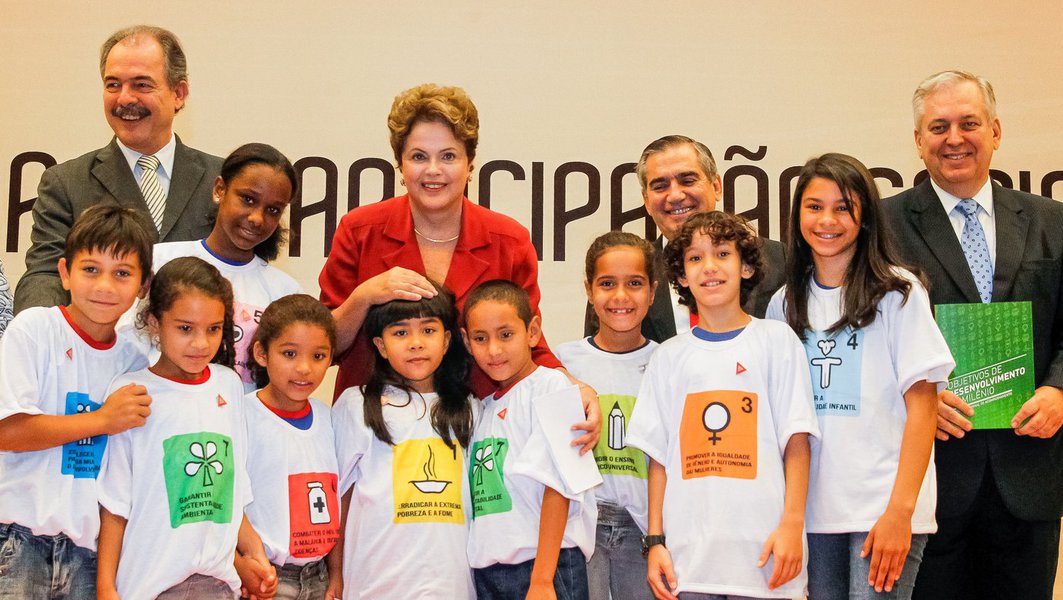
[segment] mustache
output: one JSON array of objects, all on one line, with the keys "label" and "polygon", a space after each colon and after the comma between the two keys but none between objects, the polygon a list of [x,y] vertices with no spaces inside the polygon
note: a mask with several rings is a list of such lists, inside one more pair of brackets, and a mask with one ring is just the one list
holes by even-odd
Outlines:
[{"label": "mustache", "polygon": [[117,105],[112,110],[112,115],[119,118],[130,116],[141,118],[149,116],[150,112],[147,108],[140,105],[129,105],[125,106]]}]

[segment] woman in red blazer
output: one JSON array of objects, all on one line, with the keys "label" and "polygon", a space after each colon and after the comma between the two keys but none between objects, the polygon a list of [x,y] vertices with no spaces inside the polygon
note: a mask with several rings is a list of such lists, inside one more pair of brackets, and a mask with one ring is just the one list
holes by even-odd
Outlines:
[{"label": "woman in red blazer", "polygon": [[[388,120],[390,140],[408,194],[351,210],[340,221],[329,256],[319,278],[322,302],[332,309],[337,322],[339,361],[336,395],[349,387],[366,383],[373,360],[371,341],[360,330],[369,307],[396,299],[416,300],[436,293],[426,277],[445,284],[455,294],[460,312],[469,292],[480,283],[493,279],[506,279],[520,284],[529,294],[533,310],[539,315],[538,261],[527,230],[515,220],[470,202],[463,194],[472,172],[478,136],[478,112],[462,88],[424,84],[401,93],[394,101]],[[552,368],[562,366],[542,338],[532,354],[537,364]],[[480,397],[493,391],[490,380],[474,365],[473,390]],[[600,420],[596,401],[588,403],[590,424],[595,439]]]}]

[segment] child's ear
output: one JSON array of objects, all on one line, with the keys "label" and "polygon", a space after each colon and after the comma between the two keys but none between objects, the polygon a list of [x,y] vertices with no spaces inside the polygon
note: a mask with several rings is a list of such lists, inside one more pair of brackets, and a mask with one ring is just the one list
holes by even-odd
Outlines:
[{"label": "child's ear", "polygon": [[451,340],[451,332],[448,330],[444,330],[444,341],[445,339],[444,348],[444,352],[448,351]]},{"label": "child's ear", "polygon": [[149,274],[147,278],[144,281],[137,293],[137,298],[140,300],[147,298],[150,288],[151,282],[153,278],[153,274]]},{"label": "child's ear", "polygon": [[69,291],[70,289],[70,278],[68,268],[65,257],[58,258],[57,267],[58,273],[60,277],[63,289]]},{"label": "child's ear", "polygon": [[650,285],[650,300],[652,304],[653,299],[656,295],[656,293],[659,283],[658,281],[653,281]]},{"label": "child's ear", "polygon": [[464,327],[460,329],[463,342],[467,350],[471,353],[471,348],[468,335],[466,328]]},{"label": "child's ear", "polygon": [[160,324],[158,320],[154,315],[149,312],[147,315],[147,324],[150,337],[154,339],[158,337],[160,333]]},{"label": "child's ear", "polygon": [[541,317],[538,315],[534,315],[528,325],[529,342],[529,346],[532,347],[536,346],[539,342],[542,334],[541,327]]},{"label": "child's ear", "polygon": [[678,276],[677,281],[681,287],[685,287],[689,288],[688,280],[685,276],[685,275],[682,275]]},{"label": "child's ear", "polygon": [[387,360],[387,353],[383,341],[382,337],[375,337],[371,339],[381,357]]},{"label": "child's ear", "polygon": [[754,274],[755,270],[752,266],[742,262],[741,276],[743,279],[747,279],[751,278]]},{"label": "child's ear", "polygon": [[215,204],[220,203],[221,196],[224,196],[226,188],[224,179],[220,175],[216,177],[213,187],[213,200]]},{"label": "child's ear", "polygon": [[267,354],[266,350],[259,341],[255,341],[253,345],[253,355],[256,363],[261,367],[266,368],[267,366]]},{"label": "child's ear", "polygon": [[592,285],[589,280],[585,280],[585,290],[588,302],[588,303],[592,303]]}]

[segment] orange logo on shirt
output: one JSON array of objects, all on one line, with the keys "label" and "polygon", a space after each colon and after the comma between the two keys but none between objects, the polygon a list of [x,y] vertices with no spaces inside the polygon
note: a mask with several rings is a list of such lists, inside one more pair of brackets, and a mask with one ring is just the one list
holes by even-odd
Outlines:
[{"label": "orange logo on shirt", "polygon": [[73,360],[73,353],[72,348],[68,348],[66,351],[66,356],[67,354],[68,359]]},{"label": "orange logo on shirt", "polygon": [[218,396],[217,394],[217,406],[219,407],[223,407],[227,405],[227,403],[225,399],[219,394]]},{"label": "orange logo on shirt", "polygon": [[682,477],[688,479],[710,476],[750,479],[757,478],[757,394],[735,390],[717,390],[687,394],[680,429],[680,445]]},{"label": "orange logo on shirt", "polygon": [[736,374],[739,374],[744,373],[747,369],[740,363],[736,361]]},{"label": "orange logo on shirt", "polygon": [[503,409],[497,413],[497,415],[500,419],[504,420],[506,415],[508,411],[508,408]]}]

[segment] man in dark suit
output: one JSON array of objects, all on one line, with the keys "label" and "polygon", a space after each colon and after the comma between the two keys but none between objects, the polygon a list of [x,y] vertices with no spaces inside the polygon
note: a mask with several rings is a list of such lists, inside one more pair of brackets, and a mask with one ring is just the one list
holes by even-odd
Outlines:
[{"label": "man in dark suit", "polygon": [[[656,271],[660,280],[652,304],[642,325],[642,333],[647,339],[662,342],[689,328],[690,314],[687,307],[678,304],[676,294],[668,282],[667,268],[663,259],[663,246],[678,234],[683,224],[694,214],[714,211],[722,192],[722,181],[712,154],[704,144],[685,136],[671,135],[657,139],[644,149],[636,167],[646,209],[663,235],[654,243],[657,257]],[[784,282],[785,255],[783,244],[761,237],[766,276],[753,291],[744,308],[746,312],[758,317],[763,317],[771,297]],[[588,306],[585,318],[585,335],[592,335],[598,328],[596,315]]]},{"label": "man in dark suit", "polygon": [[100,61],[105,116],[116,136],[107,146],[47,169],[42,177],[33,209],[32,245],[26,257],[27,270],[16,287],[15,304],[16,311],[32,306],[55,306],[70,302],[57,273],[57,260],[62,256],[66,235],[76,218],[86,209],[98,203],[111,203],[140,210],[154,221],[157,241],[182,241],[205,237],[213,227],[212,186],[221,166],[221,159],[187,147],[172,132],[173,117],[184,105],[188,95],[187,62],[177,37],[165,29],[147,26],[135,26],[115,32],[102,46]]},{"label": "man in dark suit", "polygon": [[978,598],[1051,599],[1056,568],[1063,501],[1063,438],[1058,431],[1063,420],[1063,203],[998,186],[989,179],[990,160],[1002,137],[992,86],[984,79],[966,72],[948,71],[931,76],[918,87],[913,99],[916,145],[930,178],[884,203],[896,241],[903,256],[927,275],[933,304],[1022,301],[1032,301],[1036,391],[1013,418],[1011,430],[971,430],[969,406],[948,390],[939,395],[938,440],[936,450],[939,532],[930,537],[917,578],[915,599]]}]

